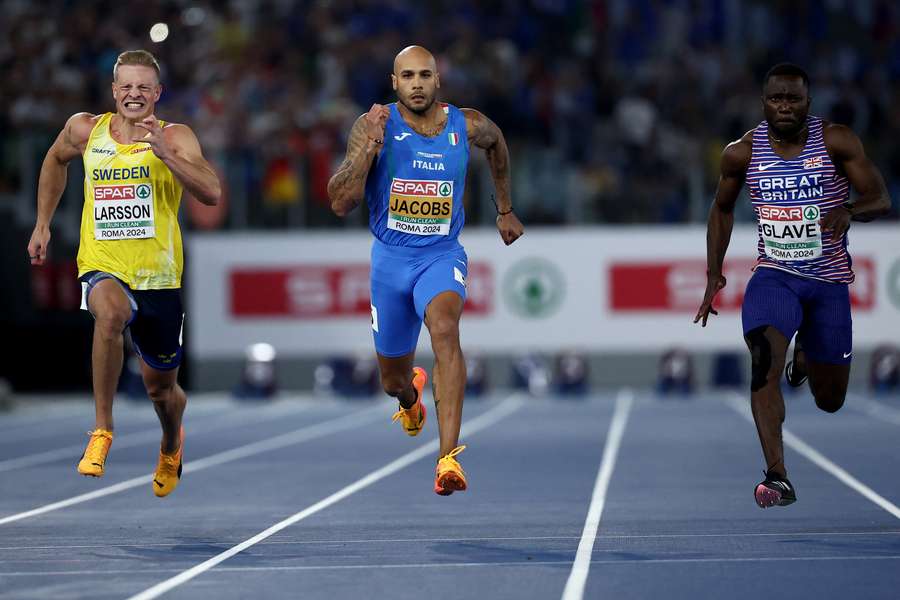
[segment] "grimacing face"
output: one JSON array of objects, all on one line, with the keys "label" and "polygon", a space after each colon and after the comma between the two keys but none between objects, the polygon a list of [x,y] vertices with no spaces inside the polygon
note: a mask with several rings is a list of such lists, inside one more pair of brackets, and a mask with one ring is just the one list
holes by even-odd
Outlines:
[{"label": "grimacing face", "polygon": [[805,125],[810,105],[810,101],[807,88],[800,76],[775,75],[770,78],[764,87],[763,98],[763,107],[765,118],[770,128],[778,137],[785,138],[793,136],[800,132]]},{"label": "grimacing face", "polygon": [[398,58],[392,78],[392,85],[397,94],[398,101],[413,113],[422,114],[429,110],[436,98],[436,91],[440,86],[440,82],[433,57],[424,53],[414,53],[409,56],[405,56]]},{"label": "grimacing face", "polygon": [[149,66],[137,65],[121,65],[117,68],[115,79],[112,83],[112,90],[118,113],[129,120],[136,121],[144,119],[154,113],[156,103],[160,97],[162,88],[155,69]]}]

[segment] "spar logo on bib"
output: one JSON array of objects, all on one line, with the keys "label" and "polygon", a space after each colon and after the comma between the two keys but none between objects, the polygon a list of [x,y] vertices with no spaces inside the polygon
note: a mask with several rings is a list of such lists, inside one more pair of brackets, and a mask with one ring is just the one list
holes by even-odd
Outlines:
[{"label": "spar logo on bib", "polygon": [[391,182],[387,228],[416,235],[449,235],[453,204],[453,182],[436,180],[414,180],[394,178]]},{"label": "spar logo on bib", "polygon": [[759,231],[764,243],[766,256],[779,260],[810,260],[822,256],[822,240],[819,226],[820,208],[815,205],[788,207],[763,205],[758,208],[759,222]]},{"label": "spar logo on bib", "polygon": [[141,184],[99,185],[94,187],[94,233],[97,240],[137,239],[153,237],[155,233],[154,212],[151,184]]}]

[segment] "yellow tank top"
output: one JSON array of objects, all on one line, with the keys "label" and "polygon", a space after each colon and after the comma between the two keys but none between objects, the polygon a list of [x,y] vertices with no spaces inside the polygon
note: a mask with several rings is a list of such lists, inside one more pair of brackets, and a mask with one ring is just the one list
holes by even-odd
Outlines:
[{"label": "yellow tank top", "polygon": [[95,270],[107,272],[120,279],[134,290],[180,288],[183,268],[182,242],[178,221],[178,212],[183,189],[170,170],[152,151],[147,143],[119,144],[111,137],[109,129],[113,113],[106,113],[100,118],[90,134],[83,156],[85,174],[84,199],[79,249],[77,259],[79,275]]}]

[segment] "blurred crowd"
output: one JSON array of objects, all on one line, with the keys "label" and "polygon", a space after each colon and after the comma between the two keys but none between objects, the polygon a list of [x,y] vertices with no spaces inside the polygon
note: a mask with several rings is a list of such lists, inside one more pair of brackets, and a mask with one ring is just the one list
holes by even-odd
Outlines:
[{"label": "blurred crowd", "polygon": [[[49,144],[72,112],[114,110],[110,92],[111,68],[120,50],[149,49],[162,62],[165,91],[157,112],[160,118],[189,123],[227,183],[228,206],[213,213],[188,210],[194,227],[241,229],[364,225],[365,214],[342,224],[328,210],[326,182],[343,155],[349,125],[373,103],[393,100],[389,77],[395,52],[408,44],[423,44],[437,55],[444,101],[479,109],[501,126],[511,147],[514,176],[514,203],[525,223],[670,223],[703,221],[716,183],[721,148],[761,121],[760,92],[762,74],[773,64],[787,59],[807,68],[812,78],[813,113],[853,126],[887,179],[896,206],[900,195],[900,33],[900,4],[890,0],[527,0],[403,2],[399,0],[264,0],[136,2],[2,0],[0,27],[0,129],[0,202],[33,202],[37,168]],[[491,223],[490,178],[482,159],[474,158],[467,193],[468,222]],[[148,37],[151,24],[167,23],[169,36],[157,44]]]}]

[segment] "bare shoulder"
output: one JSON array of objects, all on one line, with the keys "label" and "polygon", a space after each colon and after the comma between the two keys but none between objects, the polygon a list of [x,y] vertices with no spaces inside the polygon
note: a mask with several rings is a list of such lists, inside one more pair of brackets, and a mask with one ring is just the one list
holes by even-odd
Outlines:
[{"label": "bare shoulder", "polygon": [[102,116],[84,112],[80,112],[74,114],[68,119],[64,128],[65,138],[66,142],[74,146],[82,146],[87,142],[93,129]]},{"label": "bare shoulder", "polygon": [[722,152],[721,169],[723,174],[735,174],[745,172],[750,162],[752,155],[752,129],[739,139],[733,141],[727,145]]},{"label": "bare shoulder", "polygon": [[823,125],[823,137],[826,149],[833,156],[846,159],[854,156],[862,151],[862,145],[859,138],[852,129],[847,126],[826,121]]},{"label": "bare shoulder", "polygon": [[185,138],[196,137],[192,129],[186,124],[170,122],[164,122],[163,130],[168,138]]},{"label": "bare shoulder", "polygon": [[462,108],[461,111],[465,117],[467,138],[471,142],[476,146],[482,148],[488,148],[494,145],[502,136],[501,132],[497,125],[481,112],[475,109],[469,108]]},{"label": "bare shoulder", "polygon": [[823,137],[825,138],[826,142],[832,139],[839,141],[841,140],[858,138],[851,128],[845,125],[824,121],[823,124]]},{"label": "bare shoulder", "polygon": [[163,134],[166,140],[178,151],[191,155],[202,154],[198,138],[192,129],[187,125],[179,123],[174,123],[166,122],[163,128]]},{"label": "bare shoulder", "polygon": [[490,121],[485,115],[476,109],[470,108],[461,108],[460,110],[464,116],[468,128],[472,128],[474,126],[479,126]]}]

